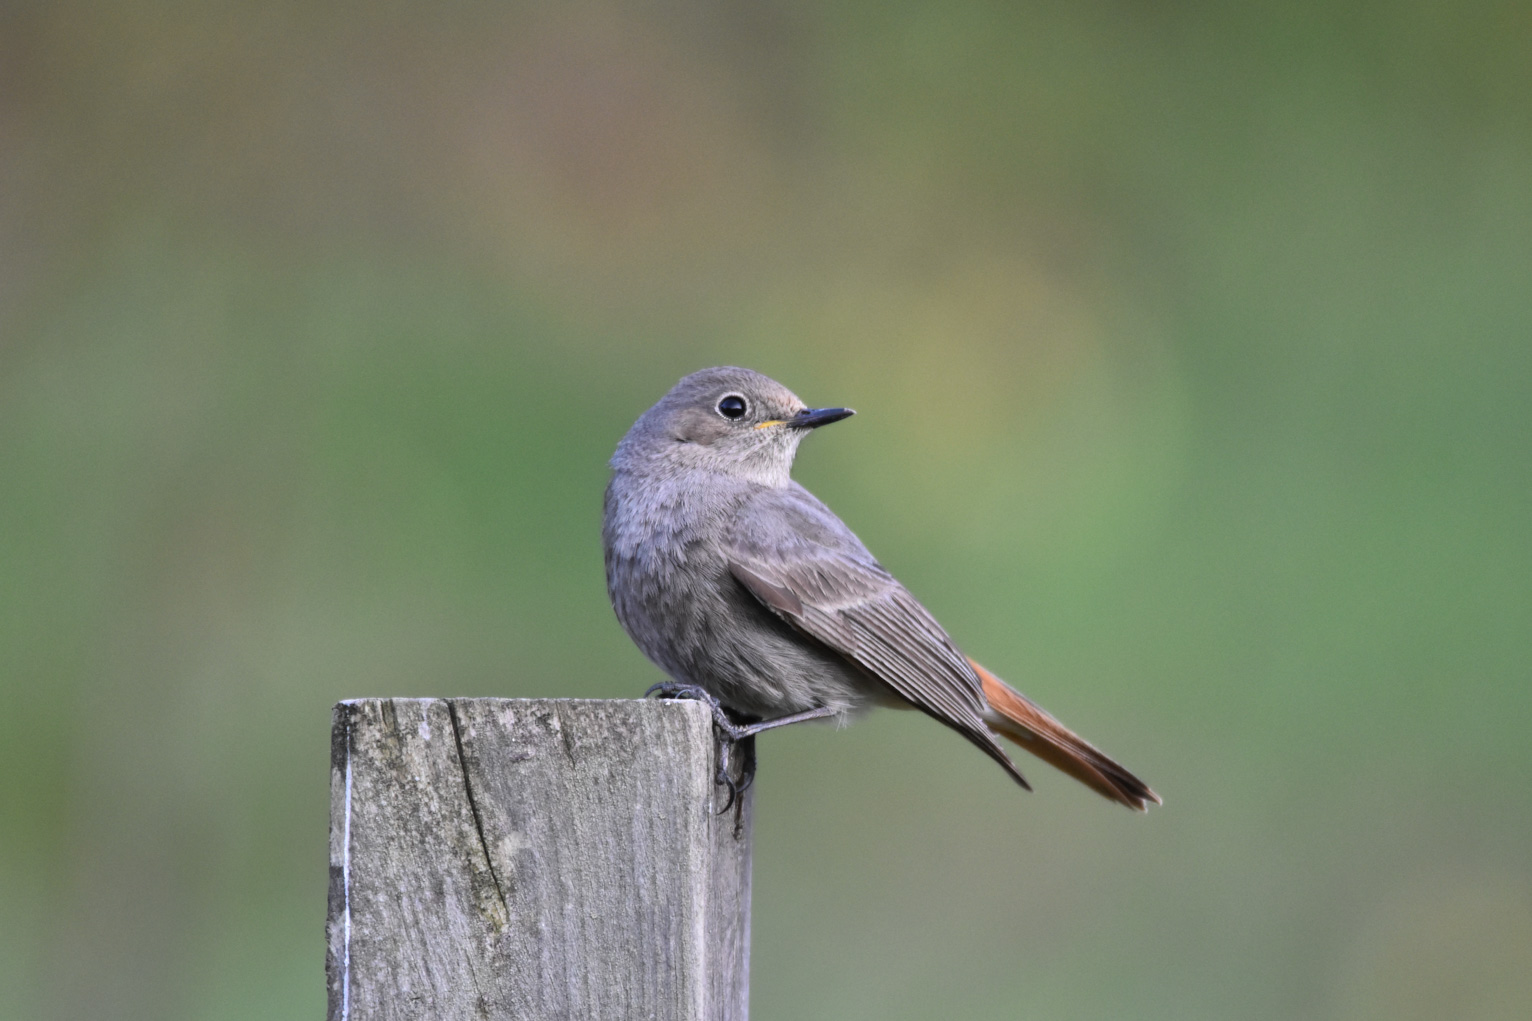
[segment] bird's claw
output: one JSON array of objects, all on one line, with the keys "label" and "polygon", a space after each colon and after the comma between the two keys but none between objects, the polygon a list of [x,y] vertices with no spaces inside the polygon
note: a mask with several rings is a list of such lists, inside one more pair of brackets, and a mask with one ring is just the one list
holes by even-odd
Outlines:
[{"label": "bird's claw", "polygon": [[655,694],[668,699],[688,699],[702,702],[710,708],[716,727],[733,742],[737,742],[750,735],[727,715],[718,699],[705,689],[697,685],[674,682],[662,682],[651,686],[645,693],[645,697]]},{"label": "bird's claw", "polygon": [[[717,814],[724,814],[732,807],[735,812],[734,836],[739,837],[742,825],[743,795],[753,783],[756,764],[753,734],[730,719],[717,698],[700,686],[676,682],[659,682],[645,691],[645,698],[654,695],[670,699],[688,699],[702,702],[710,708],[715,728],[718,732],[716,784],[728,789],[728,796]],[[735,745],[743,745],[739,777],[735,779],[731,765],[731,752]]]}]

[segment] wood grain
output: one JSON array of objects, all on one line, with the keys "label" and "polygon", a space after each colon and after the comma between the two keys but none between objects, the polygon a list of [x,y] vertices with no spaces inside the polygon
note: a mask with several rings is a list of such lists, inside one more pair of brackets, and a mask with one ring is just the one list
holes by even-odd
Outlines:
[{"label": "wood grain", "polygon": [[331,857],[327,967],[330,1021],[389,1019],[655,1019],[742,1021],[747,1017],[751,806],[747,795],[741,833],[734,835],[733,813],[717,814],[726,792],[714,785],[715,740],[709,712],[699,703],[671,701],[367,699],[338,704],[333,714]]}]

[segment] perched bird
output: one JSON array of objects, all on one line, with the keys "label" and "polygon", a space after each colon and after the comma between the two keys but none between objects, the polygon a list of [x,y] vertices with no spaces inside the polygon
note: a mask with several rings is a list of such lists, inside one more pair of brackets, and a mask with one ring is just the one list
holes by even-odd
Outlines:
[{"label": "perched bird", "polygon": [[1146,784],[963,653],[932,615],[885,569],[837,516],[789,475],[798,444],[811,430],[854,414],[846,408],[809,408],[785,386],[749,369],[722,366],[689,374],[638,419],[616,448],[605,498],[603,534],[608,591],[619,622],[643,652],[673,679],[662,692],[706,698],[725,734],[736,741],[787,723],[831,716],[842,721],[871,706],[915,707],[952,728],[992,757],[1024,788],[1032,789],[997,738],[1006,738],[1110,799],[1140,811],[1161,800]]}]

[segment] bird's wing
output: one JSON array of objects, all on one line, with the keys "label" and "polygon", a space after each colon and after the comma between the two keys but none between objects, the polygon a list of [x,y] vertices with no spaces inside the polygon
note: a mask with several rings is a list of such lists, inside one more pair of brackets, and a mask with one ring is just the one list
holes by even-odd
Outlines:
[{"label": "bird's wing", "polygon": [[931,614],[876,560],[843,522],[801,486],[793,485],[757,493],[737,512],[726,547],[731,573],[758,600],[797,629],[836,652],[934,718],[954,728],[996,760],[1023,786],[1031,788],[985,724],[986,702],[979,676]]}]

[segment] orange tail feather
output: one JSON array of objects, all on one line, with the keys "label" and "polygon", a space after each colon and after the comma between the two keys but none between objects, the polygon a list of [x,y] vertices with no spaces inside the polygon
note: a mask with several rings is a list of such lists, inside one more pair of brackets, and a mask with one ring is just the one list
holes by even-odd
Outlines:
[{"label": "orange tail feather", "polygon": [[1162,804],[1160,797],[1142,781],[1112,759],[1066,728],[1043,709],[1006,684],[975,661],[968,659],[982,682],[983,691],[992,711],[985,720],[992,730],[1007,737],[1032,754],[1112,800],[1139,811],[1146,811],[1149,803]]}]

